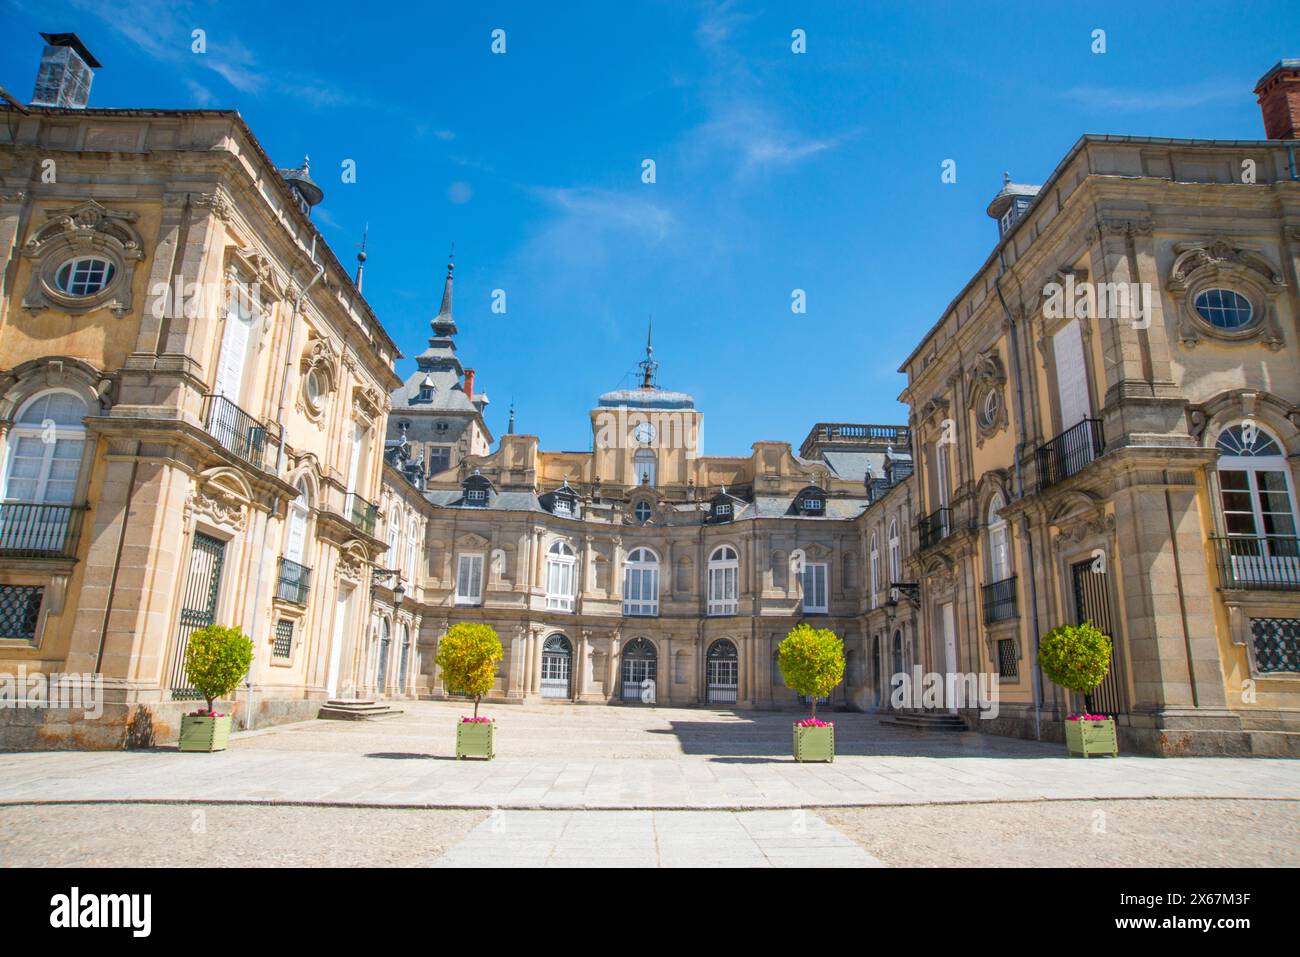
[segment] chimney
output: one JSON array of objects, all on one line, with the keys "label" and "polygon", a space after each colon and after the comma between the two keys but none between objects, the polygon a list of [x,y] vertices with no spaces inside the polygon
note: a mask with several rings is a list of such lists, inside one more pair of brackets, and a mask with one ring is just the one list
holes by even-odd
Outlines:
[{"label": "chimney", "polygon": [[474,391],[474,385],[475,371],[471,368],[466,368],[464,375],[464,381],[463,390],[469,400],[473,401]]},{"label": "chimney", "polygon": [[44,49],[31,102],[31,106],[83,109],[87,106],[95,69],[102,66],[74,33],[41,33],[47,44]]},{"label": "chimney", "polygon": [[1282,59],[1260,79],[1254,91],[1257,95],[1262,114],[1266,137],[1271,140],[1291,140],[1300,139],[1300,58]]}]

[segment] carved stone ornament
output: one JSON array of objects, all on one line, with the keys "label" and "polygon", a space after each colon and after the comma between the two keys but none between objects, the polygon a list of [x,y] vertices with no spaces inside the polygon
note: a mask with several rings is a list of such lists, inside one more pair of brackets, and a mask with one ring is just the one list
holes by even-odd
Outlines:
[{"label": "carved stone ornament", "polygon": [[969,374],[966,395],[967,407],[975,413],[977,447],[982,447],[984,441],[1006,428],[1008,424],[1007,405],[1005,394],[1007,379],[1005,367],[996,347],[977,354]]},{"label": "carved stone ornament", "polygon": [[[1200,241],[1178,243],[1173,247],[1176,255],[1167,280],[1167,288],[1174,302],[1178,320],[1179,340],[1189,349],[1205,338],[1227,343],[1260,342],[1274,352],[1283,348],[1284,342],[1276,308],[1276,298],[1286,285],[1283,275],[1259,252],[1239,246],[1227,239],[1216,238]],[[1245,297],[1251,303],[1252,319],[1240,328],[1226,329],[1213,325],[1197,312],[1194,302],[1200,293],[1212,288],[1227,288]]]},{"label": "carved stone ornament", "polygon": [[376,421],[383,417],[391,407],[391,401],[387,395],[376,388],[358,384],[353,387],[353,399],[354,409],[358,417],[371,422]]},{"label": "carved stone ornament", "polygon": [[186,515],[187,521],[193,518],[201,518],[213,524],[237,532],[242,532],[246,524],[245,504],[236,496],[216,485],[209,483],[192,491],[186,505]]},{"label": "carved stone ornament", "polygon": [[[22,302],[23,309],[34,312],[53,307],[72,314],[82,314],[106,305],[119,319],[132,308],[132,281],[136,265],[144,256],[141,239],[133,224],[137,218],[136,213],[107,209],[92,199],[75,206],[46,212],[47,221],[23,247],[22,255],[32,261],[31,278]],[[63,264],[82,257],[94,257],[111,263],[113,274],[104,287],[89,295],[73,295],[57,287],[56,276]]]},{"label": "carved stone ornament", "polygon": [[[325,397],[337,391],[340,380],[340,354],[328,338],[319,336],[312,330],[300,361],[301,386],[296,404],[299,410],[313,420],[321,420],[326,407]],[[308,393],[308,379],[313,376],[318,391],[315,403]]]},{"label": "carved stone ornament", "polygon": [[363,582],[367,565],[364,554],[345,547],[340,553],[338,562],[335,568],[335,580],[344,579],[356,583]]},{"label": "carved stone ornament", "polygon": [[1115,519],[1113,515],[1107,515],[1094,511],[1075,515],[1052,522],[1059,532],[1053,541],[1053,548],[1058,551],[1068,546],[1075,546],[1090,539],[1109,538],[1115,529]]}]

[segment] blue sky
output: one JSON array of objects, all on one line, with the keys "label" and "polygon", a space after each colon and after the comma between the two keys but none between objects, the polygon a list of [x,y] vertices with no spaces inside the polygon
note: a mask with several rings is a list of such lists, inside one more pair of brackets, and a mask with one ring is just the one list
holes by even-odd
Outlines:
[{"label": "blue sky", "polygon": [[[760,438],[798,443],[815,421],[904,422],[897,366],[987,256],[997,231],[983,211],[1008,169],[1017,182],[1041,182],[1083,132],[1253,139],[1264,136],[1252,86],[1277,59],[1300,54],[1300,7],[1294,3],[1046,4],[643,2],[386,4],[193,4],[148,0],[0,0],[0,85],[28,100],[44,31],[76,31],[105,65],[94,80],[93,106],[237,109],[279,164],[296,165],[306,153],[326,196],[316,220],[341,260],[351,264],[365,224],[371,231],[364,293],[406,354],[421,350],[440,295],[448,247],[454,239],[460,352],[492,399],[488,423],[500,435],[513,396],[520,431],[541,435],[543,449],[586,449],[591,442],[587,413],[601,391],[630,385],[652,315],[661,386],[692,392],[706,416],[705,454],[743,454]],[[190,52],[193,29],[206,30],[207,53]],[[806,290],[807,313],[791,313],[793,289]],[[492,290],[506,292],[506,315],[490,311]],[[943,160],[956,160],[957,183],[941,182]],[[790,51],[794,29],[806,31],[807,53]],[[505,29],[506,53],[493,55],[491,32]],[[1106,31],[1106,53],[1092,53],[1092,30]],[[356,161],[357,183],[341,183],[342,163]],[[642,183],[642,161],[655,160],[656,183]]]}]

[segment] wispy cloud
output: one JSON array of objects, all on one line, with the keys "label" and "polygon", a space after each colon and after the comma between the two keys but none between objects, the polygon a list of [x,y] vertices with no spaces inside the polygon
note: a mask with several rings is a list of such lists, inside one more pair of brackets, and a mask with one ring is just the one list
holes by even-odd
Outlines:
[{"label": "wispy cloud", "polygon": [[1191,109],[1214,102],[1238,98],[1240,94],[1240,84],[1223,81],[1208,81],[1183,87],[1160,90],[1147,90],[1084,86],[1077,86],[1063,91],[1062,96],[1084,108],[1099,112],[1143,112],[1163,110]]}]

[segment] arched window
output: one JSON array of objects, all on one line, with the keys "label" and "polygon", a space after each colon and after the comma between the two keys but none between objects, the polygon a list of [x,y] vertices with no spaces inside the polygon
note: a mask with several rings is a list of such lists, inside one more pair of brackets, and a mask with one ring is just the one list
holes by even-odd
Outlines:
[{"label": "arched window", "polygon": [[870,538],[869,559],[869,575],[870,607],[873,609],[877,607],[878,601],[879,579],[879,555],[877,534],[873,531]]},{"label": "arched window", "polygon": [[708,573],[709,586],[708,595],[708,616],[723,616],[736,615],[738,608],[738,554],[731,546],[721,546],[714,550],[709,558]]},{"label": "arched window", "polygon": [[652,449],[641,448],[634,453],[634,475],[636,484],[654,486],[656,482],[656,455]]},{"label": "arched window", "polygon": [[406,691],[410,654],[410,636],[408,627],[404,622],[400,627],[399,633],[400,637],[399,655],[398,691]]},{"label": "arched window", "polygon": [[399,542],[401,522],[401,511],[394,510],[389,512],[388,519],[386,565],[391,568],[399,567]]},{"label": "arched window", "polygon": [[888,556],[890,584],[901,581],[900,567],[901,563],[900,543],[897,520],[895,519],[890,521],[888,532]]},{"label": "arched window", "polygon": [[573,549],[566,542],[557,541],[550,546],[546,559],[546,608],[554,610],[573,611],[576,592],[576,557]]},{"label": "arched window", "polygon": [[412,516],[408,521],[406,555],[406,570],[405,577],[408,583],[413,585],[417,583],[417,575],[419,571],[420,547],[420,530],[418,518]]},{"label": "arched window", "polygon": [[20,410],[9,433],[3,498],[10,502],[68,505],[74,500],[85,442],[84,418],[88,407],[79,397],[70,392],[60,390],[46,392],[28,400]]},{"label": "arched window", "polygon": [[900,630],[896,630],[893,636],[892,661],[893,675],[904,674],[904,665],[903,644],[902,635]]},{"label": "arched window", "polygon": [[989,583],[1002,582],[1012,576],[1009,544],[1008,524],[1000,514],[1005,504],[1002,496],[999,492],[993,498],[989,506],[987,524],[989,567]]},{"label": "arched window", "polygon": [[1232,574],[1237,581],[1276,582],[1280,585],[1294,587],[1300,580],[1300,554],[1294,493],[1284,448],[1275,437],[1251,421],[1227,428],[1219,437],[1216,446],[1220,453],[1217,468],[1222,516]]},{"label": "arched window", "polygon": [[659,581],[659,561],[655,554],[647,548],[637,548],[632,551],[625,562],[624,571],[623,611],[625,616],[658,616]]},{"label": "arched window", "polygon": [[309,493],[306,480],[300,478],[296,484],[298,495],[290,504],[288,512],[288,524],[283,557],[294,563],[303,564],[306,550],[309,510]]}]

